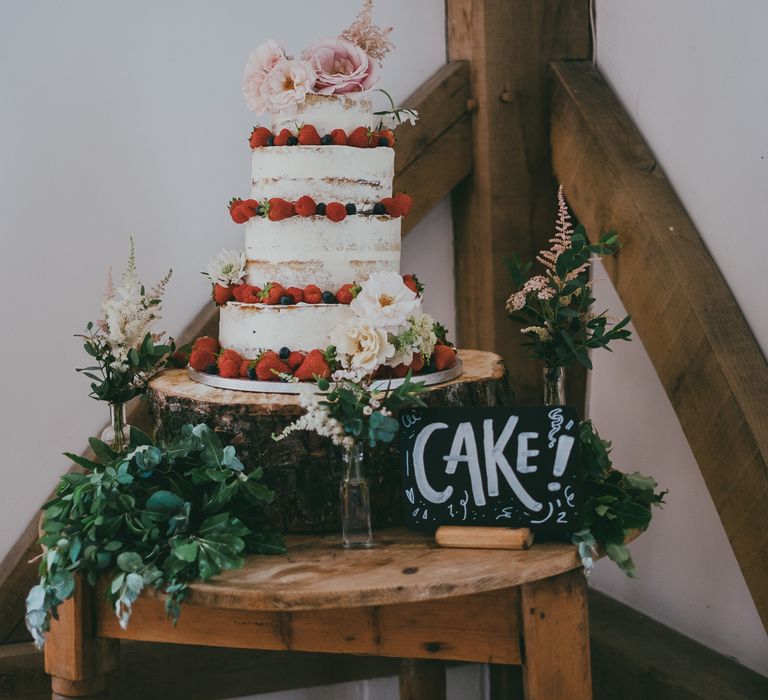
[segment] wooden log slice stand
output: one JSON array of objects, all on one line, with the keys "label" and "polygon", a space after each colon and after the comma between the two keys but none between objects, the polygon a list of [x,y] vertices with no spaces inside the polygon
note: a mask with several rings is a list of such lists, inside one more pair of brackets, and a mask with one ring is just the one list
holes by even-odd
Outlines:
[{"label": "wooden log slice stand", "polygon": [[[242,460],[250,468],[261,466],[264,470],[264,481],[276,494],[274,502],[267,507],[266,516],[269,525],[282,532],[304,532],[321,533],[338,531],[340,526],[339,503],[340,455],[328,439],[306,432],[298,432],[277,443],[271,436],[280,432],[302,413],[297,395],[252,393],[212,388],[192,381],[183,370],[169,370],[151,380],[148,395],[150,408],[159,440],[174,434],[186,423],[205,423],[217,431],[225,442],[235,445]],[[497,406],[512,405],[513,397],[501,357],[492,353],[464,349],[460,353],[464,366],[464,373],[456,379],[430,388],[424,399],[430,406]],[[402,523],[400,460],[397,443],[374,449],[366,463],[366,471],[371,483],[371,507],[373,527],[377,529]]]}]

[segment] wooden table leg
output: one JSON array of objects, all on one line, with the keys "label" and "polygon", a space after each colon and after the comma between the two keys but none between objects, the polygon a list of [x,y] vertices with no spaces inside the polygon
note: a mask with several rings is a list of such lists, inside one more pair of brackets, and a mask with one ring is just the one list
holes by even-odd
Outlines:
[{"label": "wooden table leg", "polygon": [[425,660],[402,659],[399,677],[399,694],[400,700],[446,700],[446,683],[445,664],[439,661]]},{"label": "wooden table leg", "polygon": [[586,590],[586,580],[580,568],[551,578],[523,585],[521,589],[521,615],[524,643],[523,676],[526,700],[591,700],[592,694]]},{"label": "wooden table leg", "polygon": [[73,597],[59,606],[59,619],[52,622],[45,646],[45,668],[52,678],[52,700],[61,700],[65,698],[79,698],[83,700],[100,700],[107,697],[106,674],[117,668],[119,656],[119,641],[95,638],[92,600],[93,590],[78,577],[76,592]]}]

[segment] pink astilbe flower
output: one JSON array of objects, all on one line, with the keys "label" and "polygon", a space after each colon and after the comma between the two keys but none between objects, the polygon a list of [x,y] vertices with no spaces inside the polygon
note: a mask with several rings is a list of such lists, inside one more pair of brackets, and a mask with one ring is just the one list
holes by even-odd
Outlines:
[{"label": "pink astilbe flower", "polygon": [[352,25],[340,34],[340,38],[352,43],[359,47],[374,60],[381,62],[384,58],[394,47],[388,36],[392,31],[393,27],[382,28],[374,24],[372,20],[373,0],[364,0],[364,4]]},{"label": "pink astilbe flower", "polygon": [[563,193],[563,187],[561,183],[558,190],[558,215],[555,226],[556,234],[550,241],[551,246],[549,250],[541,250],[536,259],[540,263],[552,273],[555,273],[557,260],[564,251],[570,249],[572,244],[571,237],[574,232],[571,222],[571,217]]}]

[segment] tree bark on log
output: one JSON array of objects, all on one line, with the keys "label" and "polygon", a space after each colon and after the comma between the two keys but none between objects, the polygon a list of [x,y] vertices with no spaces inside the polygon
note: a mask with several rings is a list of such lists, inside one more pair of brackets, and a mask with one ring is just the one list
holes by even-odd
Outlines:
[{"label": "tree bark on log", "polygon": [[[341,452],[327,439],[308,432],[297,432],[276,443],[271,436],[280,432],[303,412],[296,395],[252,393],[212,388],[192,381],[183,370],[167,370],[151,380],[148,392],[149,405],[158,441],[165,441],[176,435],[184,424],[206,423],[218,433],[226,444],[234,444],[247,470],[263,467],[265,484],[275,492],[275,499],[265,510],[266,523],[281,532],[335,532],[340,529],[339,486],[341,471]],[[514,400],[502,359],[494,353],[467,350],[460,352],[465,372],[456,379],[434,387],[423,397],[428,406],[509,406]],[[374,529],[402,524],[401,463],[397,441],[389,445],[382,445],[366,453],[365,468],[370,484],[372,522]]]}]

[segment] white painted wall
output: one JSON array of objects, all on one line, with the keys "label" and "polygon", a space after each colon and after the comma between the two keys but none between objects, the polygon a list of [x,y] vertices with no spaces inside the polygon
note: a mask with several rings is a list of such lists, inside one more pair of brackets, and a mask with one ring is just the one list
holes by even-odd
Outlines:
[{"label": "white painted wall", "polygon": [[[322,36],[334,36],[351,22],[362,3],[358,0],[293,1],[235,0],[215,3],[202,0],[131,1],[92,0],[64,3],[48,1],[0,4],[0,226],[3,272],[0,276],[4,337],[0,347],[4,399],[0,404],[0,484],[0,560],[5,555],[67,466],[62,450],[82,450],[88,436],[99,432],[106,418],[106,408],[87,398],[87,381],[73,372],[87,360],[78,341],[71,337],[90,319],[96,320],[108,264],[122,270],[128,250],[128,235],[135,236],[142,279],[152,284],[170,265],[176,270],[165,303],[165,328],[177,334],[206,301],[208,289],[198,273],[221,247],[242,247],[243,229],[230,221],[225,206],[231,195],[247,193],[251,165],[247,138],[255,117],[245,108],[239,88],[248,51],[272,35],[295,53]],[[402,100],[445,61],[444,0],[389,0],[378,3],[377,21],[395,26],[396,52],[387,58],[382,85]],[[410,234],[404,246],[403,269],[417,271],[426,283],[436,283],[453,270],[449,207],[444,203]],[[454,326],[451,283],[427,300],[427,309]]]},{"label": "white painted wall", "polygon": [[[598,65],[638,125],[670,179],[732,289],[765,353],[768,349],[768,276],[763,271],[768,255],[768,92],[765,88],[768,63],[763,32],[768,23],[768,3],[754,1],[670,0],[597,0],[597,39]],[[598,588],[682,632],[764,674],[768,674],[768,641],[694,458],[640,340],[615,347],[615,353],[594,353],[595,370],[591,378],[589,411],[601,433],[615,443],[614,457],[619,468],[653,474],[670,492],[665,510],[656,513],[652,528],[631,547],[641,580],[627,580],[608,562],[601,562],[592,582]],[[619,317],[625,313],[610,283],[604,279],[595,285],[599,302]]]}]

